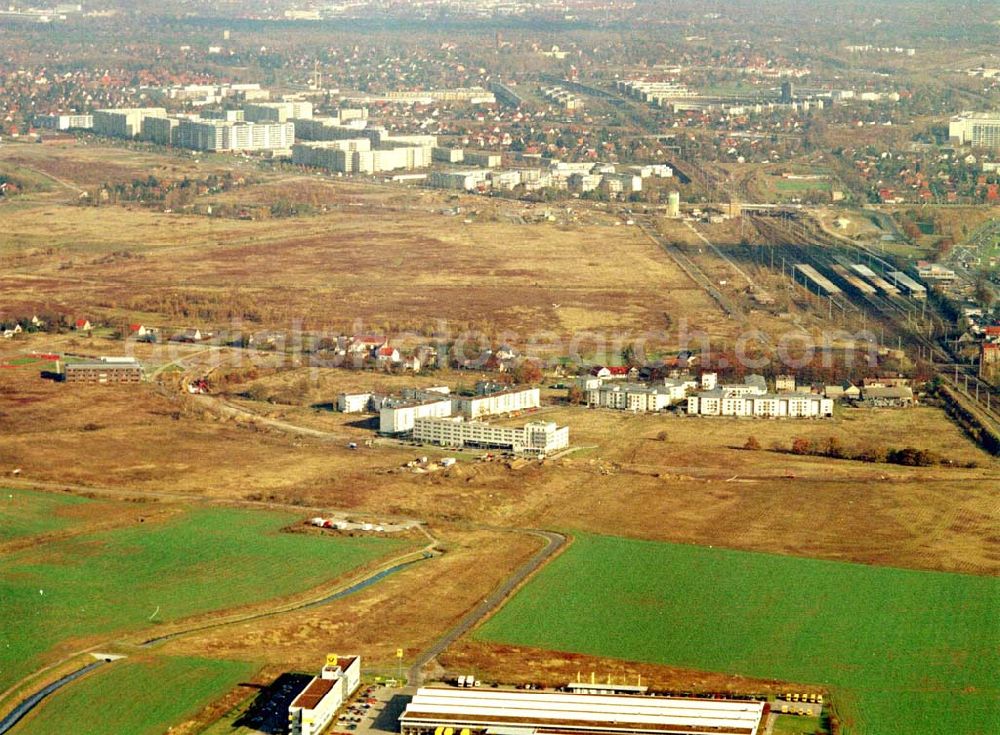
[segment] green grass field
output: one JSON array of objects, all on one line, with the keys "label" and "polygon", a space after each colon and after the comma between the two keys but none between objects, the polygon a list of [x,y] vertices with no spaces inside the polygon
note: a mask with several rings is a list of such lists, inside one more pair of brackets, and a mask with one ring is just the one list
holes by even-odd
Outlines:
[{"label": "green grass field", "polygon": [[86,498],[71,495],[40,492],[27,490],[7,489],[0,488],[0,542],[8,541],[15,538],[43,533],[60,529],[72,524],[72,519],[60,514],[61,510],[89,502]]},{"label": "green grass field", "polygon": [[248,663],[201,659],[163,657],[141,661],[123,660],[102,668],[57,692],[12,731],[16,734],[47,735],[160,735],[170,726],[185,720],[253,674],[254,666]]},{"label": "green grass field", "polygon": [[775,182],[775,188],[778,192],[787,193],[799,193],[809,191],[829,191],[833,188],[831,181],[824,179],[800,180],[802,179],[780,179]]},{"label": "green grass field", "polygon": [[772,731],[772,735],[813,735],[821,730],[821,723],[819,717],[803,717],[792,715],[782,715],[777,717]]},{"label": "green grass field", "polygon": [[874,567],[808,559],[582,535],[475,634],[484,640],[642,661],[829,687],[849,734],[982,735],[1000,733],[1000,579]]},{"label": "green grass field", "polygon": [[155,622],[166,622],[209,611],[225,609],[305,591],[401,547],[404,542],[381,538],[353,538],[282,533],[278,529],[298,519],[290,514],[229,509],[197,509],[164,522],[132,526],[53,542],[10,554],[0,569],[0,691],[36,667],[42,654],[60,641],[84,636],[154,627]]}]

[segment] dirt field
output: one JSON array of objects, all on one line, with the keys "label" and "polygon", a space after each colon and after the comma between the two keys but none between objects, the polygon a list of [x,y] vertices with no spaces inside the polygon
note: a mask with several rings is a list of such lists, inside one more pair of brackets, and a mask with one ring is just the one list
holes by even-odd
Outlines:
[{"label": "dirt field", "polygon": [[[4,370],[8,390],[0,396],[0,466],[5,474],[20,466],[23,480],[112,489],[137,496],[144,493],[258,500],[414,517],[434,523],[462,520],[505,526],[559,528],[621,533],[637,537],[920,568],[993,574],[1000,572],[997,506],[991,494],[998,475],[997,462],[971,444],[938,408],[904,411],[846,411],[827,423],[660,417],[552,406],[538,416],[569,425],[575,452],[560,460],[512,466],[462,459],[453,469],[417,475],[401,466],[418,455],[443,456],[447,454],[389,442],[352,451],[345,444],[372,437],[363,414],[349,418],[317,409],[244,402],[255,411],[330,433],[317,436],[290,436],[260,422],[217,418],[199,403],[159,395],[151,385],[132,387],[75,386],[40,380],[34,368]],[[797,436],[823,443],[833,435],[848,449],[870,444],[887,448],[909,445],[937,452],[961,466],[915,468],[769,452],[772,445],[786,449]],[[752,434],[764,449],[753,453],[740,448]]]},{"label": "dirt field", "polygon": [[[303,517],[326,510],[420,519],[442,539],[446,553],[330,606],[175,640],[162,647],[167,653],[232,658],[311,672],[327,650],[359,651],[376,667],[394,668],[397,646],[412,658],[537,548],[537,541],[508,529],[549,528],[903,567],[1000,575],[1000,508],[995,499],[1000,463],[978,450],[938,409],[842,412],[829,422],[742,421],[632,415],[567,407],[545,390],[549,404],[538,416],[570,426],[574,453],[545,463],[475,461],[471,455],[371,440],[370,417],[336,415],[327,408],[341,390],[397,390],[405,385],[474,385],[476,373],[396,377],[373,373],[300,369],[228,386],[226,395],[189,397],[178,390],[185,367],[203,347],[139,348],[136,354],[152,369],[164,368],[162,385],[94,386],[53,383],[20,361],[30,351],[120,355],[122,343],[77,335],[27,335],[0,343],[0,374],[0,483],[146,501],[105,521],[131,523],[138,509],[168,506],[175,499],[267,504],[300,510]],[[514,225],[488,200],[303,179],[299,172],[265,173],[261,185],[225,195],[235,202],[273,203],[290,180],[299,199],[320,210],[309,217],[247,221],[161,213],[135,207],[80,208],[73,188],[146,170],[184,174],[193,163],[147,153],[13,147],[2,152],[64,181],[40,194],[0,205],[7,246],[0,250],[0,317],[55,312],[118,324],[137,321],[167,327],[286,329],[298,320],[305,329],[394,332],[470,329],[513,341],[547,329],[560,338],[584,329],[612,334],[676,327],[676,316],[723,339],[738,329],[642,232],[595,212],[589,225]],[[446,670],[474,668],[511,682],[526,658],[530,677],[562,683],[579,671],[642,676],[666,689],[768,688],[768,684],[705,674],[462,642],[442,660]],[[822,443],[834,436],[847,448],[913,446],[943,455],[956,464],[920,469],[784,453],[796,436]],[[815,316],[791,303],[785,313],[748,313],[753,326],[817,327]],[[419,475],[403,465],[417,455],[460,457],[453,468]],[[716,282],[733,275],[686,239],[682,242]],[[238,395],[256,386],[271,403]],[[752,434],[764,449],[741,449]],[[276,429],[278,420],[310,431]]]},{"label": "dirt field", "polygon": [[[232,192],[225,197],[268,202],[282,185],[291,193],[304,189],[321,210],[315,216],[249,221],[155,212],[137,205],[81,207],[70,189],[66,203],[28,197],[5,205],[2,220],[12,248],[0,255],[0,267],[13,271],[0,290],[5,315],[54,310],[96,318],[133,319],[219,328],[241,318],[248,326],[326,328],[346,331],[356,327],[391,332],[474,329],[489,334],[509,332],[525,340],[541,330],[565,336],[585,329],[611,333],[666,328],[665,314],[692,313],[694,326],[707,328],[717,315],[711,301],[641,233],[604,215],[587,227],[554,224],[520,225],[495,220],[495,207],[482,198],[447,199],[443,194],[315,181],[297,174],[262,174],[268,180],[255,189]],[[125,176],[121,169],[187,174],[191,159],[115,150],[100,152],[86,148],[44,149],[16,146],[0,160],[51,172],[70,186],[88,187],[95,178]],[[448,203],[467,208],[460,217],[442,213]]]},{"label": "dirt field", "polygon": [[592,673],[596,682],[607,683],[610,676],[612,683],[642,684],[655,691],[688,692],[781,693],[788,685],[773,681],[695,671],[687,669],[572,653],[548,651],[529,647],[500,644],[464,639],[450,649],[441,660],[446,673],[453,676],[471,672],[486,681],[494,680],[506,683],[532,683],[555,687],[574,681],[590,682]]}]

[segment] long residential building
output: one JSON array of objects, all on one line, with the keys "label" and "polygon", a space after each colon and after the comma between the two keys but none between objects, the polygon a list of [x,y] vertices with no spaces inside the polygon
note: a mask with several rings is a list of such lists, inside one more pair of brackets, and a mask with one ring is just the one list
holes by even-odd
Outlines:
[{"label": "long residential building", "polygon": [[663,410],[674,404],[684,400],[688,391],[698,388],[698,381],[693,378],[687,379],[668,379],[661,384],[650,385],[633,383],[606,383],[596,378],[596,385],[591,384],[586,392],[587,405],[591,407],[601,407],[638,412],[654,412]]},{"label": "long residential building", "polygon": [[141,123],[141,137],[145,140],[162,145],[171,145],[174,141],[174,134],[180,122],[179,118],[167,117],[145,117]]},{"label": "long residential building", "polygon": [[470,419],[508,414],[540,408],[540,392],[538,388],[512,388],[503,390],[487,391],[475,396],[456,396],[453,400],[454,411]]},{"label": "long residential building", "polygon": [[718,388],[713,390],[698,393],[687,398],[687,413],[693,415],[768,418],[828,418],[833,416],[833,399],[816,394],[798,393],[745,393]]},{"label": "long residential building", "polygon": [[428,185],[434,188],[471,191],[487,184],[491,172],[487,170],[465,170],[463,171],[431,171],[428,180]]},{"label": "long residential building", "polygon": [[507,450],[519,455],[543,457],[569,446],[569,427],[558,427],[554,422],[530,422],[521,427],[494,426],[483,422],[464,420],[460,417],[447,418],[420,418],[415,420],[412,435],[414,441],[448,447],[462,448],[468,446],[480,448],[494,448]]},{"label": "long residential building", "polygon": [[413,431],[417,419],[436,417],[449,417],[452,413],[452,401],[449,396],[445,395],[440,398],[430,398],[407,401],[390,402],[380,408],[379,423],[379,432],[387,435],[403,434]]},{"label": "long residential building", "polygon": [[158,107],[148,108],[125,108],[96,110],[93,114],[93,131],[99,135],[122,138],[136,138],[142,133],[142,121],[148,117],[167,117],[166,109]]},{"label": "long residential building", "polygon": [[531,735],[544,732],[572,735],[757,735],[764,730],[765,702],[605,694],[589,694],[491,689],[467,689],[426,687],[418,690],[400,718],[401,735],[429,735],[442,729],[467,732],[476,735],[499,733],[506,735]]},{"label": "long residential building", "polygon": [[318,677],[314,677],[289,705],[288,714],[288,732],[292,735],[318,735],[326,728],[338,710],[360,686],[361,662],[360,656],[340,657],[331,654]]},{"label": "long residential building", "polygon": [[243,109],[245,120],[249,122],[274,123],[285,123],[295,119],[309,119],[313,117],[313,107],[311,102],[305,101],[289,101],[285,102],[261,102],[245,105]]},{"label": "long residential building", "polygon": [[35,124],[41,127],[56,130],[89,129],[93,128],[93,115],[85,114],[54,114],[50,115],[38,115],[34,117]]},{"label": "long residential building", "polygon": [[212,119],[180,120],[174,135],[174,142],[177,146],[202,151],[245,151],[286,150],[291,149],[294,143],[295,126],[291,123],[259,123]]},{"label": "long residential building", "polygon": [[122,383],[138,383],[142,381],[143,374],[141,364],[133,357],[102,357],[94,360],[66,363],[62,372],[64,381],[70,383],[95,383],[99,384]]},{"label": "long residential building", "polygon": [[296,143],[292,149],[292,160],[294,164],[325,168],[334,171],[346,172],[353,169],[353,153],[371,151],[371,141],[367,138],[313,141]]}]

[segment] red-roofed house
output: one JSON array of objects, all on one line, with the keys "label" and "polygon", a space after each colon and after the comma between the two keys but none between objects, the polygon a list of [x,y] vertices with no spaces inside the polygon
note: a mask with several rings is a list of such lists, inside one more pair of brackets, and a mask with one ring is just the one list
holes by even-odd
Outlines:
[{"label": "red-roofed house", "polygon": [[88,331],[92,329],[91,323],[86,319],[77,319],[74,324],[74,328],[79,331]]},{"label": "red-roofed house", "polygon": [[388,346],[388,337],[377,335],[356,335],[351,338],[348,348],[348,352],[353,353],[367,353],[374,356],[378,350],[384,347]]},{"label": "red-roofed house", "polygon": [[605,379],[624,379],[638,377],[638,372],[635,368],[631,368],[627,366],[596,366],[591,368],[590,373],[591,376]]},{"label": "red-roofed house", "polygon": [[379,347],[376,353],[376,360],[381,365],[394,364],[398,364],[401,359],[398,349],[390,346]]}]

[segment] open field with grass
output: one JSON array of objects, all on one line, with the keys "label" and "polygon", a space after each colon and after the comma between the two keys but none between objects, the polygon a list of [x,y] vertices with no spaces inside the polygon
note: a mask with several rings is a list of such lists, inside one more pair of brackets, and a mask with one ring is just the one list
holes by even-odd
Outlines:
[{"label": "open field with grass", "polygon": [[0,544],[13,539],[65,528],[74,522],[73,511],[79,506],[89,504],[88,499],[66,494],[62,495],[19,489],[0,488]]},{"label": "open field with grass", "polygon": [[249,663],[203,659],[167,657],[123,659],[101,668],[53,695],[44,705],[13,729],[15,735],[61,735],[68,732],[77,735],[107,735],[111,733],[134,735],[160,735],[170,726],[176,726],[252,674],[256,667]]},{"label": "open field with grass", "polygon": [[97,636],[134,631],[213,611],[239,607],[300,593],[401,548],[400,541],[376,538],[325,537],[281,532],[282,527],[302,517],[287,513],[211,508],[198,508],[163,522],[141,524],[45,543],[7,555],[0,577],[1,617],[16,624],[4,628],[0,642],[0,689],[9,686],[55,652],[69,649]]},{"label": "open field with grass", "polygon": [[778,715],[772,730],[772,735],[813,735],[820,730],[820,718],[816,717],[805,717],[789,715]]},{"label": "open field with grass", "polygon": [[[216,197],[219,201],[268,203],[284,188],[315,202],[315,215],[251,221],[152,211],[139,205],[90,207],[57,200],[24,198],[4,211],[5,232],[11,247],[0,255],[0,265],[10,273],[0,290],[0,300],[11,313],[57,310],[100,318],[219,328],[241,318],[247,328],[288,328],[297,321],[307,328],[431,331],[444,323],[446,329],[474,329],[489,333],[542,329],[564,335],[582,330],[621,331],[665,328],[664,313],[689,312],[706,329],[717,315],[710,299],[637,229],[602,214],[586,227],[570,224],[519,225],[496,219],[496,206],[485,199],[323,180],[296,172],[255,172],[264,182]],[[139,169],[162,177],[192,175],[192,159],[170,155],[80,146],[57,150],[17,146],[0,156],[0,161],[44,170],[73,185],[86,187],[102,176],[126,178]],[[214,161],[198,165],[201,177],[218,169]],[[462,217],[442,213],[455,206],[463,207]]]},{"label": "open field with grass", "polygon": [[580,535],[572,546],[539,574],[475,634],[483,640],[602,655],[790,681],[829,688],[848,733],[945,733],[987,735],[1000,721],[1000,694],[995,675],[1000,634],[994,616],[1000,600],[1000,579],[921,572],[704,548],[633,541],[607,536]]}]

